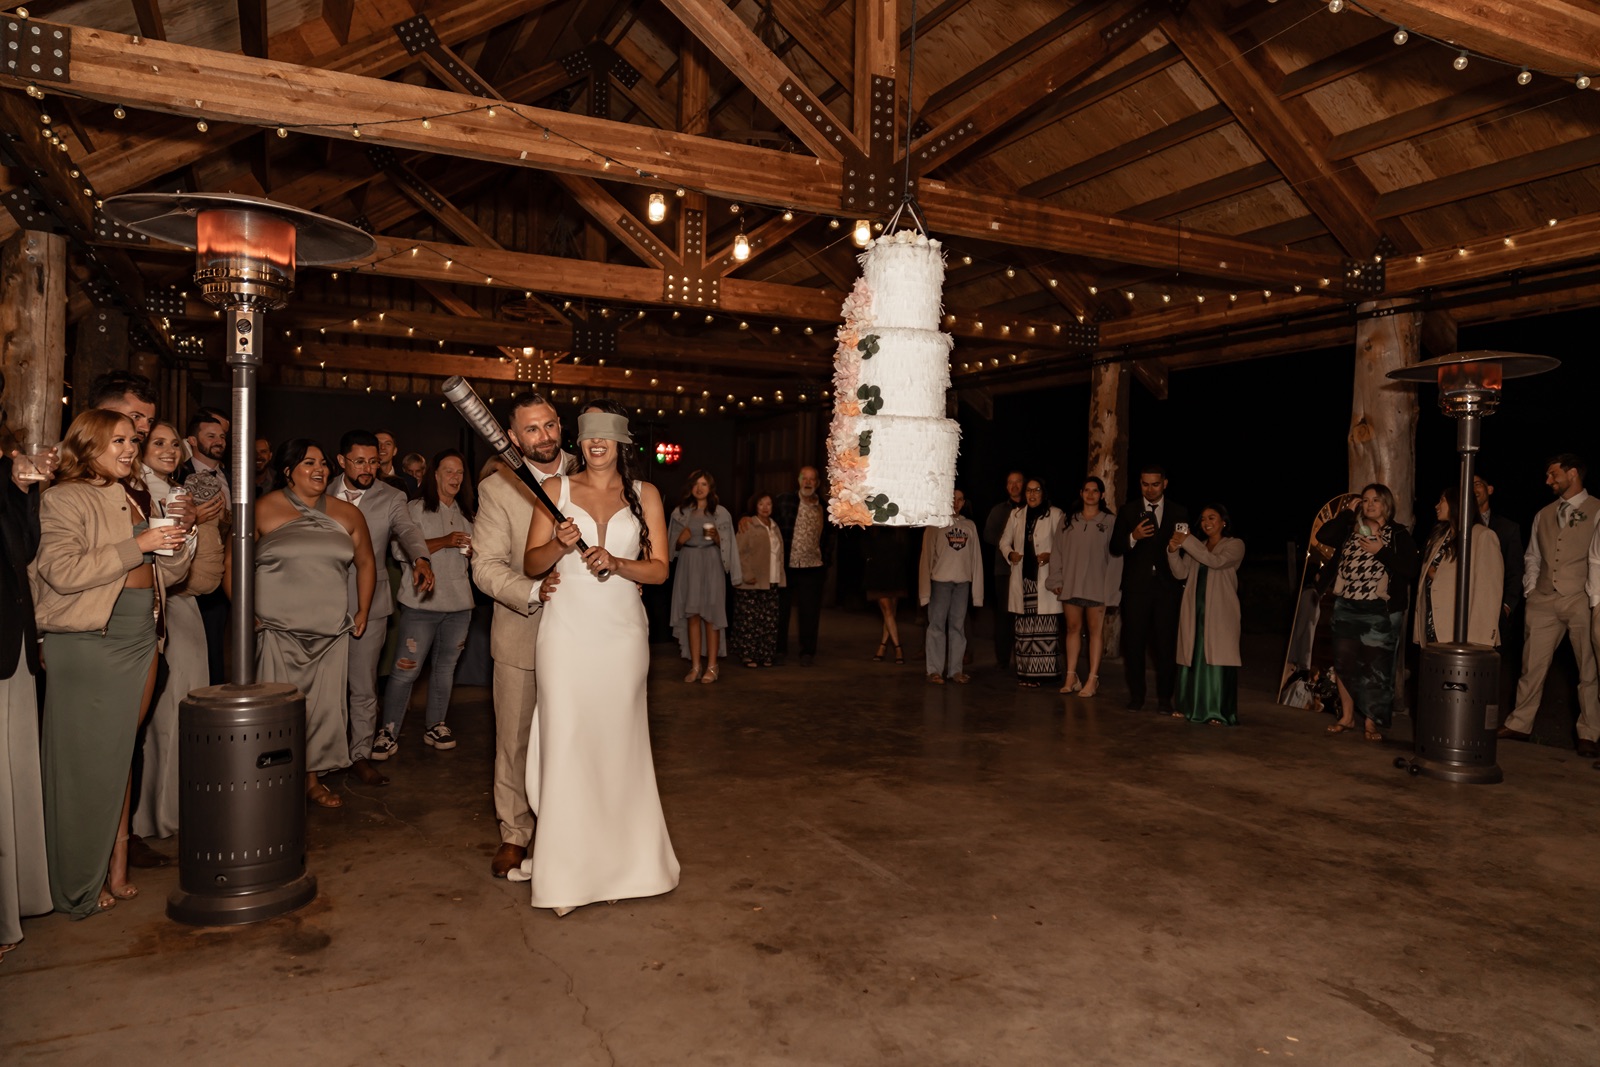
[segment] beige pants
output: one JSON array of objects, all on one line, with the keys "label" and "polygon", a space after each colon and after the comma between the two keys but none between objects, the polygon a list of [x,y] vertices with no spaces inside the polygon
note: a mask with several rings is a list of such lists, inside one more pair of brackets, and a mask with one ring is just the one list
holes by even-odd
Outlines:
[{"label": "beige pants", "polygon": [[1518,684],[1515,709],[1505,723],[1508,728],[1520,732],[1530,732],[1538,711],[1550,662],[1563,636],[1571,641],[1579,671],[1578,694],[1581,713],[1577,725],[1578,737],[1589,740],[1600,740],[1600,687],[1597,682],[1594,624],[1586,594],[1564,597],[1535,594],[1527,600],[1525,615],[1525,641],[1522,673]]},{"label": "beige pants", "polygon": [[503,842],[527,848],[532,838],[534,819],[527,791],[526,774],[530,736],[535,704],[535,672],[495,662],[493,670],[493,698],[496,732],[493,798]]}]

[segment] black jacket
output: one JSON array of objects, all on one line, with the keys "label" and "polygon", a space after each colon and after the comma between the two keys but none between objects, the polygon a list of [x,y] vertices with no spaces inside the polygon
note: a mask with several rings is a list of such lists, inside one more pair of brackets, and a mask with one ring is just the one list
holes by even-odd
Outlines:
[{"label": "black jacket", "polygon": [[1491,510],[1488,520],[1488,526],[1498,537],[1504,564],[1504,589],[1502,602],[1507,611],[1513,612],[1522,604],[1525,566],[1525,552],[1519,524]]},{"label": "black jacket", "polygon": [[1167,547],[1175,532],[1176,524],[1190,521],[1186,509],[1170,498],[1164,498],[1162,505],[1162,522],[1156,534],[1130,545],[1131,532],[1141,523],[1149,510],[1149,503],[1140,496],[1130,499],[1117,514],[1109,547],[1111,555],[1124,558],[1122,586],[1125,601],[1159,593],[1171,596],[1181,596],[1183,585],[1172,573],[1166,559]]},{"label": "black jacket", "polygon": [[[1410,588],[1416,577],[1419,567],[1418,551],[1410,532],[1399,524],[1391,523],[1393,534],[1391,542],[1375,555],[1384,566],[1389,580],[1389,602],[1394,611],[1410,605]],[[1315,534],[1318,541],[1338,550],[1327,565],[1337,571],[1338,562],[1344,551],[1351,550],[1358,517],[1355,512],[1345,509],[1322,525]]]},{"label": "black jacket", "polygon": [[39,507],[40,490],[23,493],[12,480],[12,459],[0,456],[0,678],[12,678],[19,664],[19,652],[23,653],[29,673],[37,674],[39,669],[36,627],[27,569],[37,550],[40,538]]}]

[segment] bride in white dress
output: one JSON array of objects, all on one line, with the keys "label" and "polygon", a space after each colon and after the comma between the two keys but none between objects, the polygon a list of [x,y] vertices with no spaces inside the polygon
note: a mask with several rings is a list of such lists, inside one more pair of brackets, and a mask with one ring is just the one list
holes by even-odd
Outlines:
[{"label": "bride in white dress", "polygon": [[[659,493],[653,485],[633,479],[631,437],[621,407],[602,401],[606,410],[581,413],[577,433],[584,470],[543,484],[569,519],[557,527],[547,510],[536,507],[526,543],[524,568],[532,576],[556,567],[561,586],[545,605],[537,639],[537,698],[528,751],[527,784],[537,822],[532,850],[518,875],[532,883],[532,906],[563,914],[588,903],[663,894],[677,887],[679,868],[665,824],[655,778],[647,724],[648,625],[638,585],[663,583],[668,576],[666,523]],[[590,548],[580,555],[575,546],[580,537]]]}]

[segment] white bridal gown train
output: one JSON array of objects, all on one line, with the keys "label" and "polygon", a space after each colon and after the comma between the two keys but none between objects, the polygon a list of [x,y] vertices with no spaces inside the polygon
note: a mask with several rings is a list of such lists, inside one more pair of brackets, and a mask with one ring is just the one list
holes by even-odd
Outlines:
[{"label": "white bridal gown train", "polygon": [[[614,576],[602,581],[591,575],[575,550],[564,555],[557,566],[562,580],[544,609],[537,637],[537,698],[528,751],[527,786],[537,822],[531,853],[512,879],[532,881],[531,905],[537,908],[570,908],[598,901],[659,895],[677,887],[680,869],[668,835],[658,793],[647,724],[646,681],[649,657],[646,613],[636,583]],[[559,478],[558,508],[575,520],[586,544],[603,546],[618,559],[638,556],[641,528],[627,506],[600,522],[570,501],[570,482]]]}]

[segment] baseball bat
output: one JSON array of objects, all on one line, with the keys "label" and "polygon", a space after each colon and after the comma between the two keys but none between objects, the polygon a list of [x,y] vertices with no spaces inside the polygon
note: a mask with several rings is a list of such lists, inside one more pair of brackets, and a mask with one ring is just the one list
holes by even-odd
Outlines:
[{"label": "baseball bat", "polygon": [[[444,383],[442,392],[459,414],[489,445],[503,462],[513,471],[552,515],[557,525],[568,520],[543,489],[537,478],[527,466],[520,450],[512,441],[468,381],[459,376],[451,376]],[[581,538],[576,542],[580,553],[587,551],[589,547]],[[609,577],[609,569],[601,569],[596,576],[602,579]]]}]

